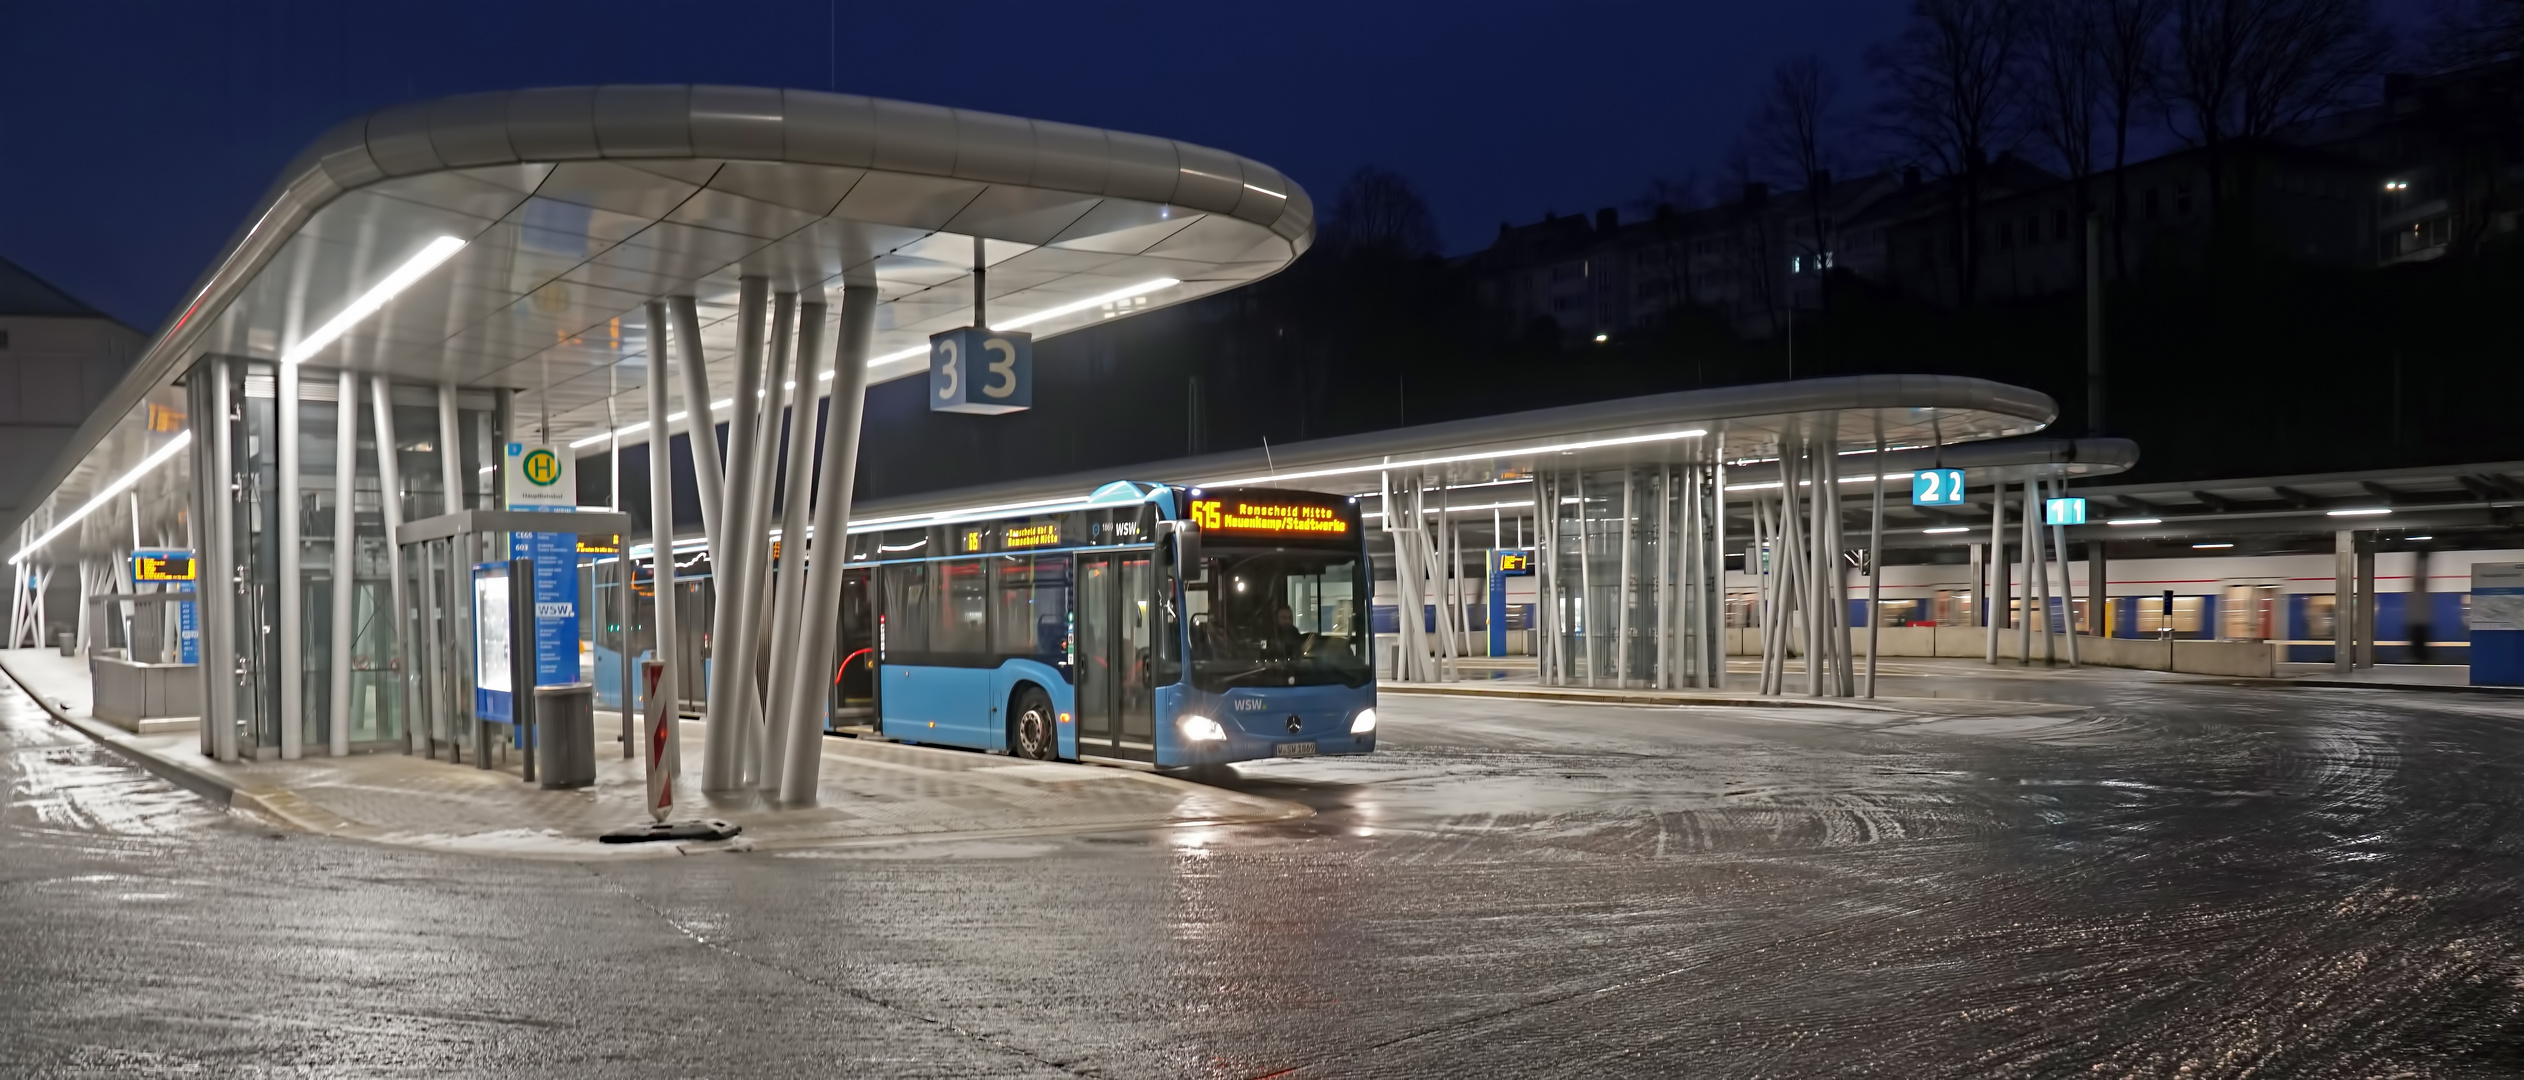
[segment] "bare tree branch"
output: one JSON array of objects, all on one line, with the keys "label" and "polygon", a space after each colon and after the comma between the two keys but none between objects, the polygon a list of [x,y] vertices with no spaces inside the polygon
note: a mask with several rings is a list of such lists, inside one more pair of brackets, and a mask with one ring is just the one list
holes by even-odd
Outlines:
[{"label": "bare tree branch", "polygon": [[1344,250],[1417,257],[1435,252],[1440,244],[1433,216],[1415,185],[1399,174],[1373,166],[1364,166],[1350,175],[1337,194],[1323,228],[1324,238]]},{"label": "bare tree branch", "polygon": [[2103,113],[2112,138],[2113,202],[2112,248],[2116,278],[2128,276],[2125,237],[2129,209],[2126,172],[2131,134],[2140,110],[2148,107],[2162,76],[2162,39],[2170,0],[2093,0],[2094,38]]},{"label": "bare tree branch", "polygon": [[1911,158],[1952,183],[1960,273],[1957,300],[1968,303],[1977,296],[1979,270],[1978,229],[1981,176],[1993,152],[2008,140],[2017,121],[2015,56],[2022,40],[2022,0],[1914,0],[1911,17],[1898,39],[1870,51],[1869,62],[1882,84],[1881,112],[1887,131],[1899,141]]}]

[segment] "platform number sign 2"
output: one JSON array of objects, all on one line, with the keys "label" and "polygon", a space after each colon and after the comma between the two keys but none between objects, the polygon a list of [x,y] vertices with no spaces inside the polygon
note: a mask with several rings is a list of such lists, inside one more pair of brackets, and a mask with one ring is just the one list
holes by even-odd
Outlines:
[{"label": "platform number sign 2", "polygon": [[1958,506],[1964,504],[1964,470],[1934,468],[1918,470],[1913,477],[1912,504],[1922,506]]},{"label": "platform number sign 2", "polygon": [[939,333],[930,338],[930,383],[929,406],[931,411],[982,414],[999,414],[1025,410],[1031,406],[1031,339],[1027,333],[968,327]]}]

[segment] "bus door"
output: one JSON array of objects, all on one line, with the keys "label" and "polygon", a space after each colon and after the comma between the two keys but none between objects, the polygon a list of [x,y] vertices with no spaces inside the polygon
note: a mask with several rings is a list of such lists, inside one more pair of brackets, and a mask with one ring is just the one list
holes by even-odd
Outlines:
[{"label": "bus door", "polygon": [[1077,621],[1075,687],[1079,753],[1086,755],[1152,760],[1154,719],[1149,673],[1154,569],[1149,551],[1079,555],[1075,585]]},{"label": "bus door", "polygon": [[846,569],[837,616],[836,672],[831,684],[832,730],[863,728],[873,730],[876,724],[876,696],[873,576],[869,567],[855,567]]}]

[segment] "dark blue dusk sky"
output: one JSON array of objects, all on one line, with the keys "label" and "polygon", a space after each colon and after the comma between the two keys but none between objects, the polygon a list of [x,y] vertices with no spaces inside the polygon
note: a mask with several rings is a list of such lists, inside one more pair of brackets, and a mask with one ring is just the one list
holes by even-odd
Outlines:
[{"label": "dark blue dusk sky", "polygon": [[1481,247],[1500,223],[1629,203],[1655,174],[1713,173],[1777,61],[1811,51],[1837,67],[1853,102],[1867,94],[1861,54],[1897,29],[1907,5],[1894,0],[1808,0],[1406,4],[1350,2],[921,4],[544,2],[89,4],[20,1],[0,7],[11,47],[0,72],[0,253],[144,331],[156,331],[183,290],[207,267],[288,158],[332,122],[397,101],[479,90],[607,82],[705,82],[822,88],[1060,120],[1179,138],[1247,154],[1292,174],[1325,204],[1350,170],[1372,162],[1405,173],[1425,190],[1450,251]]}]

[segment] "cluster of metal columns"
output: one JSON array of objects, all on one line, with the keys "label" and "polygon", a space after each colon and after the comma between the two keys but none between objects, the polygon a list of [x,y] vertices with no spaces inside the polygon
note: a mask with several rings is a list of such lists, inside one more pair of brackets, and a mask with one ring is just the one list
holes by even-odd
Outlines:
[{"label": "cluster of metal columns", "polygon": [[[2012,568],[2004,553],[2008,551],[2008,485],[2001,481],[1994,490],[1987,558],[1974,551],[1983,572],[1975,575],[1977,616],[1985,623],[1985,663],[1999,663],[2001,635],[2012,624],[2017,634],[2016,657],[2020,665],[2033,662],[2035,625],[2042,626],[2040,653],[2045,665],[2056,664],[2061,657],[2061,640],[2065,640],[2065,657],[2072,667],[2081,663],[2064,526],[2044,522],[2046,498],[2064,497],[2065,481],[2032,479],[2019,484],[2019,510],[2015,520],[2017,558]],[[2099,604],[2104,595],[2099,554],[2090,573],[2090,617],[2099,623],[2103,615]]]},{"label": "cluster of metal columns", "polygon": [[1618,479],[1604,475],[1610,470],[1549,471],[1535,476],[1538,520],[1548,523],[1538,531],[1540,680],[1544,684],[1678,689],[1722,687],[1724,680],[1724,467],[1722,463],[1658,464],[1620,467]]},{"label": "cluster of metal columns", "polygon": [[[807,370],[822,350],[826,305],[785,292],[772,296],[766,279],[746,276],[740,283],[735,383],[725,460],[717,441],[694,298],[682,296],[648,304],[653,366],[647,393],[651,439],[651,529],[659,642],[676,641],[673,610],[674,540],[667,395],[669,356],[682,366],[689,439],[714,583],[711,677],[705,691],[704,791],[756,789],[791,804],[813,803],[819,781],[825,680],[832,667],[844,559],[809,559],[808,537],[844,546],[876,297],[873,286],[845,287],[840,329],[825,380]],[[782,495],[781,545],[777,559],[770,538],[773,485],[783,459],[790,463]],[[833,394],[820,454],[815,453],[815,390],[828,380]],[[666,703],[680,700],[679,680],[698,676],[669,667],[654,693]]]},{"label": "cluster of metal columns", "polygon": [[[1788,658],[1803,657],[1801,693],[1819,697],[1876,696],[1881,619],[1879,558],[1885,514],[1884,437],[1879,426],[1873,441],[1869,530],[1863,548],[1851,548],[1846,533],[1838,417],[1826,415],[1813,427],[1831,434],[1818,440],[1799,419],[1783,424],[1778,447],[1778,482],[1753,496],[1750,517],[1753,535],[1744,567],[1757,584],[1746,621],[1761,632],[1759,693],[1780,695],[1789,691]],[[1862,680],[1855,659],[1848,574],[1852,561],[1867,575],[1867,640]]]}]

